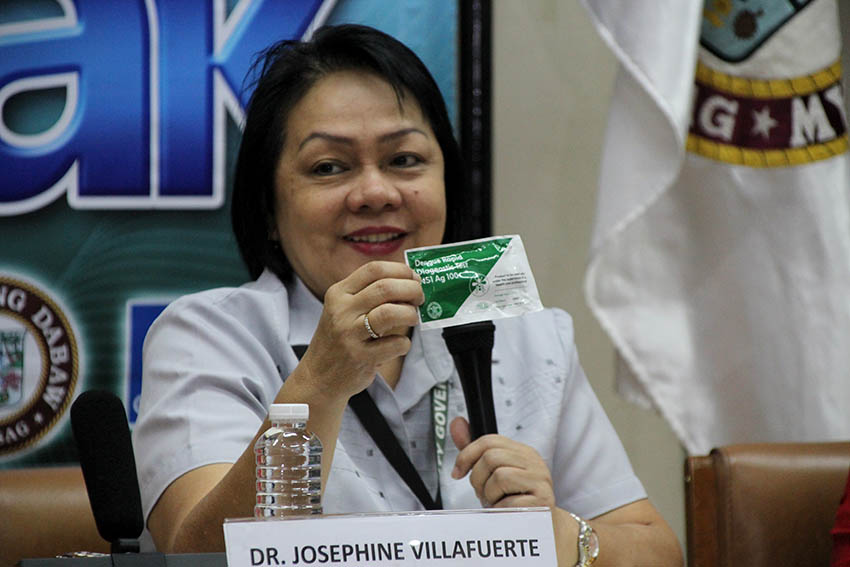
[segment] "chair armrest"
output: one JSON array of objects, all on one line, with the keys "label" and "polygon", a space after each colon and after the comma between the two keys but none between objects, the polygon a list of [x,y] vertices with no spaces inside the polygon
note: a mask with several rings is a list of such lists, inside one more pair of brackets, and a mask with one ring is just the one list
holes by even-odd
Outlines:
[{"label": "chair armrest", "polygon": [[828,565],[831,549],[830,531],[850,469],[850,442],[768,443],[731,445],[714,449],[709,456],[689,457],[686,462],[686,512],[688,547],[688,566],[693,567],[732,567],[744,563],[751,567],[767,567]]}]

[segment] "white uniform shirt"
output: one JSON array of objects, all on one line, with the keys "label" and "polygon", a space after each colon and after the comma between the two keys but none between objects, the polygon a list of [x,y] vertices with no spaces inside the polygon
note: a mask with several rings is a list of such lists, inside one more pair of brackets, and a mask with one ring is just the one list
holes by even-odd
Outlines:
[{"label": "white uniform shirt", "polygon": [[[212,463],[233,462],[249,447],[282,383],[298,363],[291,345],[309,344],[323,306],[299,280],[288,290],[268,271],[256,281],[237,288],[223,288],[186,296],[174,302],[153,324],[146,337],[141,405],[133,437],[145,518],[169,483],[192,469]],[[643,487],[634,474],[621,443],[589,385],[577,358],[570,316],[559,310],[546,311],[496,321],[492,374],[494,401],[500,433],[536,448],[551,469],[557,505],[589,519],[646,496]],[[437,482],[430,390],[436,383],[449,380],[448,420],[467,414],[455,366],[439,330],[420,331],[417,327],[395,391],[377,378],[368,390],[433,495]],[[422,510],[421,503],[385,459],[350,408],[346,408],[330,474],[323,496],[325,513]],[[448,435],[443,466],[439,476],[443,506],[448,509],[481,507],[467,479],[453,480],[450,475],[458,451]]]}]

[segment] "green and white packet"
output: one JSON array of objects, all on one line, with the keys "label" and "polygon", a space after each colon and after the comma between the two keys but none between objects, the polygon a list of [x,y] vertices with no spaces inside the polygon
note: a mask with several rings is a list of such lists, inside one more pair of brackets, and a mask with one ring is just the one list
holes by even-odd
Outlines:
[{"label": "green and white packet", "polygon": [[405,250],[406,263],[421,276],[425,300],[419,309],[420,326],[424,329],[446,327],[481,321],[517,316],[543,308],[520,235],[506,235],[468,241]]}]

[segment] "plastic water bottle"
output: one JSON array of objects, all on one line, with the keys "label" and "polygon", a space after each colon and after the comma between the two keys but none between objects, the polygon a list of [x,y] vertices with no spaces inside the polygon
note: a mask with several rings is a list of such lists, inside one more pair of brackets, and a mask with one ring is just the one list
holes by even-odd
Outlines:
[{"label": "plastic water bottle", "polygon": [[305,404],[272,404],[269,413],[271,427],[259,437],[254,447],[256,467],[256,499],[254,513],[255,518],[277,518],[296,515],[321,514],[321,463],[322,445],[317,436],[308,431],[306,426],[309,415],[309,406]]}]

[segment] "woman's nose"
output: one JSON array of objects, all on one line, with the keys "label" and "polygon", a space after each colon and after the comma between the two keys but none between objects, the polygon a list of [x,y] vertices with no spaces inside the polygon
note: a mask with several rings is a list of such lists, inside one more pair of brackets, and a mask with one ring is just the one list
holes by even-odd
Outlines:
[{"label": "woman's nose", "polygon": [[372,210],[377,211],[398,208],[402,203],[402,195],[385,171],[378,167],[370,167],[364,169],[349,193],[347,201],[351,210],[355,211]]}]

